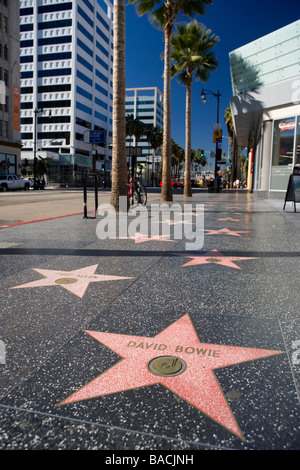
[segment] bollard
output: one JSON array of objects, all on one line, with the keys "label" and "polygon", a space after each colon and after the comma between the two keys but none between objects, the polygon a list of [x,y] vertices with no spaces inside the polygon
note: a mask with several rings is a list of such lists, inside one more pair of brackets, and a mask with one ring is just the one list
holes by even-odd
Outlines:
[{"label": "bollard", "polygon": [[84,214],[83,218],[88,218],[87,213],[87,179],[90,175],[94,177],[94,182],[95,200],[95,206],[94,217],[92,218],[96,218],[98,205],[98,189],[97,180],[98,182],[97,175],[94,173],[87,173],[84,178],[83,183],[83,204]]}]

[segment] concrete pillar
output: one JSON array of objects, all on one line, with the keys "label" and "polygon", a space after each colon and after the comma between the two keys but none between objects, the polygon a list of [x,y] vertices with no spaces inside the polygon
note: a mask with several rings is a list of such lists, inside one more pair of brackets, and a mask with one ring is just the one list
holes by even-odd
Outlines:
[{"label": "concrete pillar", "polygon": [[272,152],[272,120],[264,121],[263,128],[263,137],[262,160],[262,172],[261,187],[261,191],[269,191],[270,177],[271,162]]}]

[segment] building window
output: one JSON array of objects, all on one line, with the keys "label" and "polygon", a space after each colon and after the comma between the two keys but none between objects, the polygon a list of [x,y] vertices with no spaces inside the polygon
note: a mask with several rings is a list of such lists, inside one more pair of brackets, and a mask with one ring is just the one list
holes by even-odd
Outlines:
[{"label": "building window", "polygon": [[66,3],[61,4],[47,5],[38,7],[38,13],[44,13],[56,11],[72,10],[72,2],[68,2]]},{"label": "building window", "polygon": [[77,71],[77,77],[79,78],[86,83],[91,86],[93,85],[93,83],[91,79],[84,74],[78,70]]},{"label": "building window", "polygon": [[79,31],[81,31],[93,44],[93,38],[92,34],[90,34],[78,21],[77,23],[77,27]]},{"label": "building window", "polygon": [[296,117],[282,119],[274,121],[273,142],[271,177],[270,188],[272,190],[286,190],[288,183],[289,177],[292,172],[293,167],[294,139],[296,123]]},{"label": "building window", "polygon": [[94,27],[94,23],[93,22],[80,6],[78,6],[78,12],[92,28]]},{"label": "building window", "polygon": [[80,63],[89,70],[92,71],[93,71],[93,66],[91,64],[78,54],[77,55],[77,61]]},{"label": "building window", "polygon": [[41,30],[56,28],[61,28],[69,26],[72,26],[72,19],[67,19],[63,20],[59,20],[44,22],[39,22],[38,25],[38,29]]}]

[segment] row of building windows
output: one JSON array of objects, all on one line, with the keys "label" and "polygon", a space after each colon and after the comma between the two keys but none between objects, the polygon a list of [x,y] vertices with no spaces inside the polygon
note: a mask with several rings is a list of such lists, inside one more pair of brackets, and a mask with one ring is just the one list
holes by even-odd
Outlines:
[{"label": "row of building windows", "polygon": [[[87,114],[92,116],[93,112],[92,108],[89,107],[78,101],[76,101],[76,108],[81,111]],[[94,116],[102,121],[107,123],[108,121],[107,116],[103,114],[98,112],[99,111],[94,111]]]},{"label": "row of building windows", "polygon": [[[151,105],[149,104],[154,104],[154,100],[149,100],[145,101],[137,100],[137,104],[139,105],[142,104]],[[135,101],[130,101],[126,100],[126,105],[134,105],[135,103]]]},{"label": "row of building windows", "polygon": [[[56,116],[55,118],[55,122],[58,123],[70,123],[71,121],[71,117],[69,116]],[[37,122],[39,123],[37,124],[42,124],[51,123],[52,121],[52,117],[46,116],[44,117],[38,117]],[[28,117],[24,118],[20,118],[22,119],[20,121],[22,125],[28,125],[33,124],[33,117]]]},{"label": "row of building windows", "polygon": [[[41,6],[38,7],[38,14],[61,11],[70,10],[72,10],[72,2],[66,2],[68,3],[58,4],[53,4]],[[26,16],[33,15],[33,7],[29,7],[25,8],[20,8],[20,16]]]},{"label": "row of building windows", "polygon": [[[153,112],[154,114],[154,108],[138,108],[137,111],[137,113],[149,112]],[[129,113],[134,113],[134,108],[127,108],[126,106],[126,112]]]},{"label": "row of building windows", "polygon": [[[78,46],[83,50],[89,55],[90,55],[92,58],[94,54],[92,50],[82,41],[78,38],[77,41]],[[108,71],[109,69],[108,64],[96,54],[96,61],[104,68]],[[108,58],[108,53],[107,56]]]},{"label": "row of building windows", "polygon": [[52,37],[47,37],[39,38],[38,41],[38,46],[50,45],[54,44],[71,43],[72,41],[72,36],[70,35],[64,35],[60,36]]},{"label": "row of building windows", "polygon": [[[62,35],[64,36],[48,37],[38,38],[38,46],[52,45],[63,44],[71,43],[72,41],[72,36],[70,35],[66,35],[68,36]],[[33,39],[27,39],[25,40],[21,40],[20,43],[20,48],[23,49],[31,47],[33,47],[34,43]]]},{"label": "row of building windows", "polygon": [[[77,22],[77,27],[79,31],[81,31],[84,36],[92,43],[94,42],[94,38],[92,34],[88,31],[86,29],[78,20]],[[108,44],[109,44],[109,38],[102,32],[98,26],[96,27],[96,31],[101,38]]]}]

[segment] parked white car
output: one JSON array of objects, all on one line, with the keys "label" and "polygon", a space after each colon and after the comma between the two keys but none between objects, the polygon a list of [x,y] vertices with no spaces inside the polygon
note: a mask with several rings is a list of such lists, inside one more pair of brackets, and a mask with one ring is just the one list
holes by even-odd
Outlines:
[{"label": "parked white car", "polygon": [[10,190],[29,190],[30,188],[30,182],[25,180],[19,179],[18,176],[14,175],[6,175],[4,176],[0,176],[0,189],[4,192]]}]

